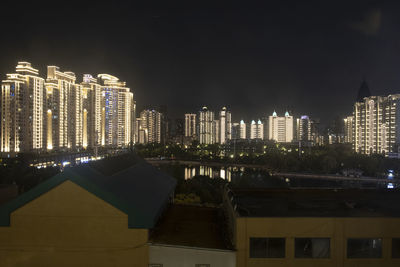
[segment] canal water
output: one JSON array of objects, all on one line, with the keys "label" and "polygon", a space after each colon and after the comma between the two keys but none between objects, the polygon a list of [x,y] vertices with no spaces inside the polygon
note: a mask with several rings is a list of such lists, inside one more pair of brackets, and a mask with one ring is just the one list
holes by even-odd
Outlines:
[{"label": "canal water", "polygon": [[341,180],[306,178],[294,178],[270,176],[268,172],[264,170],[255,168],[235,167],[217,167],[204,165],[198,166],[169,164],[159,166],[158,168],[179,180],[180,179],[189,180],[196,176],[205,176],[214,179],[221,179],[225,180],[233,185],[244,187],[273,188],[357,188],[373,188],[377,189],[390,188],[397,188],[398,184],[387,182],[388,181],[377,182]]}]

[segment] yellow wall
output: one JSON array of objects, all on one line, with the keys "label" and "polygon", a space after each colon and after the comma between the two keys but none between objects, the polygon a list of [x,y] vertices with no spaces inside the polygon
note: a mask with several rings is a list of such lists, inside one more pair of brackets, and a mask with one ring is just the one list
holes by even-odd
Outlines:
[{"label": "yellow wall", "polygon": [[10,227],[0,227],[0,267],[13,266],[69,266],[119,266],[133,266],[148,267],[148,229],[129,229],[127,215],[84,189],[70,181],[67,181],[13,212],[10,219]]},{"label": "yellow wall", "polygon": [[[236,218],[236,225],[237,267],[246,267],[277,266],[282,267],[287,266],[306,267],[329,266],[364,267],[377,266],[381,267],[385,266],[400,266],[400,259],[391,259],[391,241],[392,237],[400,237],[400,219],[392,218]],[[294,259],[294,238],[297,237],[331,237],[331,257],[328,259]],[[269,259],[249,258],[249,237],[286,237],[286,258],[280,259]],[[352,237],[383,238],[382,248],[383,254],[381,259],[346,259],[346,247],[347,239]]]}]

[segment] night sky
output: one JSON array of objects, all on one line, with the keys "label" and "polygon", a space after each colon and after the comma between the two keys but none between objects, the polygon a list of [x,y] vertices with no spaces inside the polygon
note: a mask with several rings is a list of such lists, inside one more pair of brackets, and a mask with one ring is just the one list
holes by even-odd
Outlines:
[{"label": "night sky", "polygon": [[72,4],[65,2],[54,2],[52,7],[36,4],[2,7],[0,19],[2,27],[0,72],[1,78],[5,79],[5,73],[13,72],[18,60],[30,61],[45,78],[47,65],[59,65],[63,71],[71,70],[77,73],[79,83],[83,73],[107,73],[112,74],[127,82],[136,97],[139,112],[145,106],[167,105],[170,117],[177,118],[187,112],[197,112],[204,104],[217,111],[225,105],[232,111],[233,119],[255,119],[271,114],[274,109],[282,115],[287,107],[296,115],[307,114],[327,124],[336,117],[350,114],[362,79],[366,79],[373,95],[400,93],[400,4],[386,2],[350,1],[279,1],[274,5],[247,5],[245,0],[238,6],[230,5],[197,6],[198,1],[188,1],[191,5],[159,5],[154,1],[151,6],[116,4],[112,1],[106,5]]}]

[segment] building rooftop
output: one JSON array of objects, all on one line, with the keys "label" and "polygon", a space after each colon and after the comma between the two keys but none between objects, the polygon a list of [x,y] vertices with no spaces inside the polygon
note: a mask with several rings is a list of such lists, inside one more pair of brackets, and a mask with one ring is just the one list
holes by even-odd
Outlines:
[{"label": "building rooftop", "polygon": [[13,184],[0,184],[0,205],[18,196],[18,189],[17,185]]},{"label": "building rooftop", "polygon": [[99,161],[90,165],[85,165],[77,167],[67,168],[62,172],[41,183],[32,189],[20,195],[16,198],[0,206],[0,226],[8,226],[10,222],[10,214],[15,210],[45,193],[67,180],[70,180],[128,215],[128,228],[152,228],[155,224],[168,202],[174,191],[176,183],[175,179],[161,172],[143,160],[132,155],[128,154]]},{"label": "building rooftop", "polygon": [[224,221],[217,208],[193,206],[189,205],[172,205],[161,218],[151,234],[149,240],[155,244],[161,244],[185,246],[205,248],[222,249],[229,249],[230,247],[228,243],[224,238],[224,232],[227,227],[223,227]]},{"label": "building rooftop", "polygon": [[235,189],[228,192],[228,196],[231,200],[232,205],[235,209],[239,216],[244,217],[400,217],[400,205],[394,204],[400,202],[400,190],[350,189]]}]

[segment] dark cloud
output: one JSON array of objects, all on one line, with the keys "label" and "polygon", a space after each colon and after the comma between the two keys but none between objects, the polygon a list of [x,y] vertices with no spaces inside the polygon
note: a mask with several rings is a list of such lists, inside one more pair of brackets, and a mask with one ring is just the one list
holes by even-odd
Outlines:
[{"label": "dark cloud", "polygon": [[378,32],[381,26],[381,21],[382,13],[380,9],[374,8],[365,13],[363,18],[362,20],[351,23],[350,26],[353,29],[361,32],[367,35],[376,35]]}]

